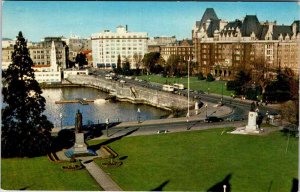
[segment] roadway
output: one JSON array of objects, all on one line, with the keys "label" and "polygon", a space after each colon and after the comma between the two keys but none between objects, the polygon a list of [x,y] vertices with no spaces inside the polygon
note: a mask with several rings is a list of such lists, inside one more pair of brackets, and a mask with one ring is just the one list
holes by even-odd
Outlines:
[{"label": "roadway", "polygon": [[[202,91],[198,91],[190,90],[190,98],[191,100],[200,101],[204,103],[208,102],[213,103],[219,103],[222,98],[223,102],[222,101],[223,105],[230,107],[234,109],[234,113],[237,114],[244,116],[246,118],[252,102],[254,101],[249,100],[243,100],[236,98],[232,98],[232,97],[213,94],[208,94]],[[110,81],[118,81],[122,80],[126,82],[125,84],[139,86],[144,87],[155,90],[162,90],[162,84],[160,84],[143,80],[134,79],[130,77],[122,76],[117,76],[116,80],[115,78]],[[267,111],[271,112],[278,112],[280,111],[269,106],[259,106],[259,112],[263,115],[265,115]],[[183,89],[185,90],[178,90],[174,93],[172,94],[177,94],[182,95],[187,97],[187,89]],[[98,71],[95,75],[99,78],[105,78],[105,74],[107,74],[107,71],[106,73],[102,71]]]}]

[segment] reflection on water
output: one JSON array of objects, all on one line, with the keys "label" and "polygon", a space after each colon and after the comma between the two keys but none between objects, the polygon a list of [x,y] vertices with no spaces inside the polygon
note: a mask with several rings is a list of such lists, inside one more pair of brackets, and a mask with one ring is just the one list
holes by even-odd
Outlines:
[{"label": "reflection on water", "polygon": [[[54,127],[59,127],[61,122],[60,115],[61,112],[62,116],[62,122],[64,126],[74,125],[75,119],[75,115],[78,109],[82,112],[83,118],[83,124],[94,123],[104,123],[106,118],[110,118],[110,122],[123,121],[136,121],[138,117],[137,111],[140,107],[140,114],[141,120],[158,119],[166,116],[169,112],[152,107],[144,105],[135,105],[130,103],[124,102],[120,102],[112,103],[114,102],[105,101],[107,94],[96,89],[88,88],[59,88],[55,89],[44,89],[42,94],[46,100],[46,108],[45,113],[48,118],[54,125]],[[89,103],[89,105],[82,105],[78,103],[59,104],[55,104],[55,101],[76,99],[77,98],[96,99],[94,103]]]}]

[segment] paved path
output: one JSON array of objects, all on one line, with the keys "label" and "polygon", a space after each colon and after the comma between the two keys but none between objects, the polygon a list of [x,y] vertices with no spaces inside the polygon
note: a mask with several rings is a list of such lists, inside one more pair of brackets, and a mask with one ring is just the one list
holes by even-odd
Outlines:
[{"label": "paved path", "polygon": [[88,161],[84,161],[83,163],[86,169],[96,181],[103,189],[103,190],[108,191],[122,191],[122,190],[102,169],[92,160],[86,160]]}]

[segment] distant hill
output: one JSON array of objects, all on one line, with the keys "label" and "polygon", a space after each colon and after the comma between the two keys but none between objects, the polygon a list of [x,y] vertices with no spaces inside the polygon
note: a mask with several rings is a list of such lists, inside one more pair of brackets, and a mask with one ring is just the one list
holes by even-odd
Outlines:
[{"label": "distant hill", "polygon": [[7,38],[2,38],[2,40],[11,40],[13,39]]}]

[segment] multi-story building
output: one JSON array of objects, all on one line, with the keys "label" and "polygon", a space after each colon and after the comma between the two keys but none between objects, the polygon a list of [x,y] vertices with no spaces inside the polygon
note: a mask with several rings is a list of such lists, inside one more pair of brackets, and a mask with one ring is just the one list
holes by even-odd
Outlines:
[{"label": "multi-story building", "polygon": [[58,67],[56,52],[57,54],[56,47],[54,41],[52,41],[50,51],[49,65],[37,65],[32,68],[35,70],[35,79],[40,83],[46,82],[47,83],[57,83],[61,82],[61,73],[59,65]]},{"label": "multi-story building", "polygon": [[147,44],[148,36],[146,32],[128,32],[127,27],[118,26],[115,33],[108,30],[104,30],[103,32],[94,34],[92,36],[92,49],[93,65],[94,67],[107,68],[109,69],[117,67],[117,62],[119,54],[123,63],[127,59],[131,65],[132,69],[136,68],[136,63],[139,61],[135,61],[135,54],[142,58],[146,52],[147,54]]},{"label": "multi-story building", "polygon": [[182,61],[192,61],[193,59],[193,47],[192,40],[185,39],[181,41],[176,41],[175,43],[164,46],[161,46],[161,55],[164,59],[166,62],[168,59],[171,55],[175,55],[179,56],[181,62]]},{"label": "multi-story building", "polygon": [[254,74],[258,69],[265,68],[267,76],[272,77],[277,69],[287,67],[293,70],[296,75],[298,74],[299,60],[299,53],[300,31],[299,29],[300,21],[295,21],[290,25],[277,25],[276,22],[259,22],[257,15],[248,15],[243,19],[229,22],[219,19],[213,8],[208,8],[203,15],[201,21],[197,21],[192,31],[195,57],[198,64],[198,71],[205,74],[210,73],[217,77],[224,79],[232,79],[239,70],[249,70]]},{"label": "multi-story building", "polygon": [[163,37],[155,37],[148,40],[148,52],[161,52],[161,47],[164,46],[171,45],[176,43],[176,36],[167,37],[161,36]]},{"label": "multi-story building", "polygon": [[[29,50],[30,56],[32,60],[34,65],[39,66],[46,66],[50,65],[51,52],[52,42],[54,42],[56,50],[57,64],[62,68],[67,68],[68,64],[68,47],[65,42],[61,40],[61,37],[45,37],[42,42],[28,44],[27,46]],[[2,59],[2,69],[7,69],[8,66],[11,62],[11,56],[14,50],[13,45],[4,48],[2,48],[2,52],[3,56]]]},{"label": "multi-story building", "polygon": [[92,46],[91,39],[83,38],[79,38],[81,37],[74,35],[72,35],[68,38],[64,38],[61,40],[65,41],[69,49],[69,60],[73,62],[75,62],[76,55],[82,52],[90,51],[92,50]]}]

